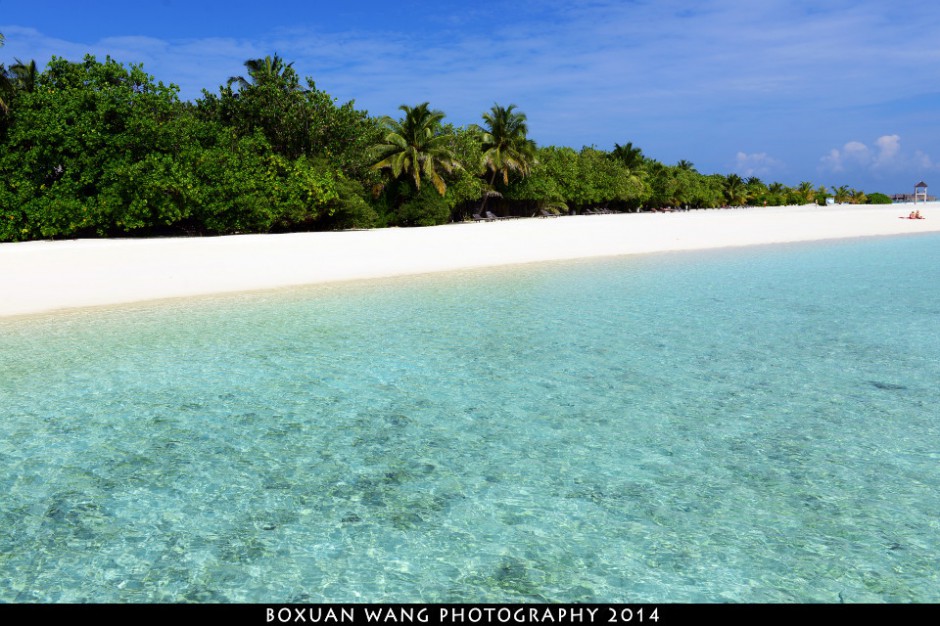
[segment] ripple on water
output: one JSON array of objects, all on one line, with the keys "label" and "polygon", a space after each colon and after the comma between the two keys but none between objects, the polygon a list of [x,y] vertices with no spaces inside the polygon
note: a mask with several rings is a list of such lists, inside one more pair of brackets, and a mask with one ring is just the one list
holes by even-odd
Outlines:
[{"label": "ripple on water", "polygon": [[908,259],[916,257],[923,277],[940,270],[938,237],[910,237],[561,263],[81,312],[0,322],[0,461],[7,470],[0,480],[0,602],[617,602],[621,601],[850,602],[937,602],[940,430],[937,420],[940,337],[935,331],[940,295],[904,270]]}]

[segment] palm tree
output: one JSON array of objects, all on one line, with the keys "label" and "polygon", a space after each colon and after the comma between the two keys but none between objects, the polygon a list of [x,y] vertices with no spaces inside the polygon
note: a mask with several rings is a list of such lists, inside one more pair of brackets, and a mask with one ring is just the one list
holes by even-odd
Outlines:
[{"label": "palm tree", "polygon": [[28,63],[24,63],[17,58],[14,65],[10,66],[9,70],[13,80],[13,84],[17,90],[27,92],[33,92],[35,88],[38,73],[35,60],[32,60]]},{"label": "palm tree", "polygon": [[0,63],[0,113],[5,114],[9,112],[9,106],[6,99],[14,90],[12,81],[9,79],[8,72],[4,65]]},{"label": "palm tree", "polygon": [[688,171],[690,172],[695,171],[694,164],[682,158],[676,165],[679,170]]},{"label": "palm tree", "polygon": [[514,113],[515,103],[504,108],[495,103],[490,111],[482,116],[487,127],[482,130],[483,165],[492,172],[490,185],[494,185],[496,173],[502,173],[503,185],[508,185],[510,171],[518,172],[523,176],[527,175],[535,161],[536,143],[527,137],[528,130],[524,113]]},{"label": "palm tree", "polygon": [[484,208],[487,200],[492,194],[497,174],[501,172],[504,185],[508,185],[510,171],[517,172],[524,177],[529,173],[535,162],[536,143],[527,137],[528,130],[525,113],[514,112],[515,104],[504,107],[494,104],[490,111],[482,115],[486,128],[472,126],[481,133],[482,163],[485,169],[492,172],[489,183],[490,191],[484,194],[480,210]]},{"label": "palm tree", "polygon": [[726,177],[725,184],[725,192],[726,198],[731,205],[743,205],[747,200],[747,188],[742,178],[736,174],[730,174]]},{"label": "palm tree", "polygon": [[[245,61],[244,65],[248,71],[248,78],[241,76],[231,76],[226,83],[230,87],[234,84],[238,85],[239,89],[245,89],[253,85],[270,81],[277,82],[283,82],[290,79],[293,72],[292,68],[293,62],[287,63],[275,53],[273,57],[267,56],[262,59],[250,59]],[[300,88],[295,80],[291,80],[288,89]]]},{"label": "palm tree", "polygon": [[460,167],[450,146],[450,139],[447,135],[440,133],[440,123],[444,116],[443,112],[428,109],[430,103],[426,102],[414,107],[402,105],[398,108],[406,114],[400,121],[387,116],[380,121],[386,131],[382,143],[372,146],[378,158],[372,169],[389,169],[395,180],[404,174],[412,176],[417,190],[420,190],[421,179],[426,175],[442,197],[446,190],[446,184],[438,172],[439,168],[449,172]]},{"label": "palm tree", "polygon": [[[6,72],[4,67],[0,64],[0,111],[6,113],[8,110],[6,103],[2,96],[2,92],[5,91],[8,86],[8,81],[6,78]],[[3,47],[5,40],[4,34],[0,33],[0,47]]]},{"label": "palm tree", "polygon": [[759,178],[755,176],[751,176],[746,180],[747,196],[747,202],[754,205],[758,204],[765,201],[766,195],[768,190],[766,184]]},{"label": "palm tree", "polygon": [[834,186],[832,186],[834,201],[837,203],[841,204],[845,202],[849,199],[850,195],[850,190],[848,186],[843,185],[837,188]]},{"label": "palm tree", "polygon": [[623,146],[615,143],[614,149],[610,154],[611,157],[622,162],[628,169],[633,170],[638,169],[645,162],[646,158],[642,153],[641,149],[633,146],[632,142],[629,142]]},{"label": "palm tree", "polygon": [[[0,113],[7,114],[9,111],[9,106],[5,97],[13,92],[14,87],[12,81],[10,81],[7,70],[2,63],[0,65]],[[0,33],[0,47],[3,47],[5,40],[4,34]]]},{"label": "palm tree", "polygon": [[34,91],[38,73],[35,60],[25,63],[15,58],[15,64],[7,68],[0,64],[0,112],[5,113],[9,112],[8,98],[18,91],[25,92],[30,92]]},{"label": "palm tree", "polygon": [[812,183],[808,181],[802,181],[797,190],[800,195],[807,204],[813,202],[815,199],[815,192]]},{"label": "palm tree", "polygon": [[776,206],[784,204],[786,193],[789,191],[787,187],[781,183],[776,181],[767,186],[768,197],[767,198],[767,203]]}]

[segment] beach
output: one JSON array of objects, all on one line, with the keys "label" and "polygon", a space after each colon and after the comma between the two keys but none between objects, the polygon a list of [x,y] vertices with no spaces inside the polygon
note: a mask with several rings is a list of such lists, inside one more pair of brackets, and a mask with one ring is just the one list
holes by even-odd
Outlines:
[{"label": "beach", "polygon": [[0,243],[0,318],[68,309],[376,278],[547,261],[835,239],[940,232],[940,203],[921,203],[916,206],[927,217],[922,220],[899,219],[912,211],[915,205],[853,206],[849,205],[703,210],[683,212],[571,216],[462,223],[422,228],[185,238],[68,240]]},{"label": "beach", "polygon": [[[69,304],[62,296],[128,298],[203,291],[414,271],[460,265],[630,252],[634,254],[450,272],[29,314],[0,319],[0,451],[6,469],[0,535],[4,561],[0,602],[33,603],[484,603],[725,602],[904,603],[940,601],[936,577],[940,472],[936,408],[940,399],[939,291],[931,288],[930,271],[940,265],[940,235],[921,233],[938,220],[928,209],[919,223],[897,218],[909,210],[760,209],[517,220],[426,228],[256,237],[31,243],[0,246],[5,284],[15,250],[21,294],[54,292],[47,305]],[[648,251],[813,238],[831,241],[643,254]]]}]

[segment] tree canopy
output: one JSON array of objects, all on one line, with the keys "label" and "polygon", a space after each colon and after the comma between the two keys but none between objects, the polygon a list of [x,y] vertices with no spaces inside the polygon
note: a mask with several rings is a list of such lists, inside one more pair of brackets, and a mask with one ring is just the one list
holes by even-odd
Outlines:
[{"label": "tree canopy", "polygon": [[339,103],[308,77],[302,80],[290,63],[276,55],[246,60],[244,76],[237,76],[193,102],[180,102],[177,86],[157,81],[139,66],[88,56],[78,63],[54,57],[44,69],[21,59],[0,66],[0,241],[63,237],[211,234],[438,224],[466,218],[490,203],[497,214],[527,216],[540,211],[577,213],[599,208],[618,211],[636,211],[674,207],[702,207],[824,202],[831,194],[840,202],[881,202],[886,196],[840,186],[828,191],[805,180],[796,187],[733,174],[702,174],[686,159],[669,166],[649,157],[631,142],[615,143],[613,149],[538,146],[529,136],[528,118],[514,105],[495,105],[481,115],[483,124],[456,127],[428,103],[400,106],[401,117],[374,117],[351,102]]},{"label": "tree canopy", "polygon": [[381,119],[381,124],[386,132],[381,142],[374,146],[378,161],[373,165],[374,169],[389,169],[394,180],[402,176],[410,176],[414,183],[416,189],[420,191],[422,179],[427,178],[442,197],[446,192],[446,184],[440,171],[450,172],[459,165],[454,156],[449,137],[441,131],[441,120],[445,117],[443,112],[430,109],[428,101],[412,107],[403,104],[400,108],[405,116],[397,120],[387,116]]},{"label": "tree canopy", "polygon": [[481,129],[482,156],[484,167],[492,173],[491,186],[497,174],[502,174],[503,184],[509,186],[509,172],[515,172],[523,176],[527,175],[536,161],[536,143],[527,137],[528,131],[525,113],[515,112],[516,104],[503,107],[495,103],[490,111],[482,115],[486,127]]}]

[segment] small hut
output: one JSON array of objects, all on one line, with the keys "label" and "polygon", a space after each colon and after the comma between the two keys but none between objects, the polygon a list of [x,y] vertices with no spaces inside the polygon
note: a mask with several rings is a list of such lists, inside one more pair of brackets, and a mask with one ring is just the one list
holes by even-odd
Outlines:
[{"label": "small hut", "polygon": [[920,198],[924,202],[928,202],[927,189],[927,184],[922,181],[915,185],[914,192],[914,203],[916,204]]}]

